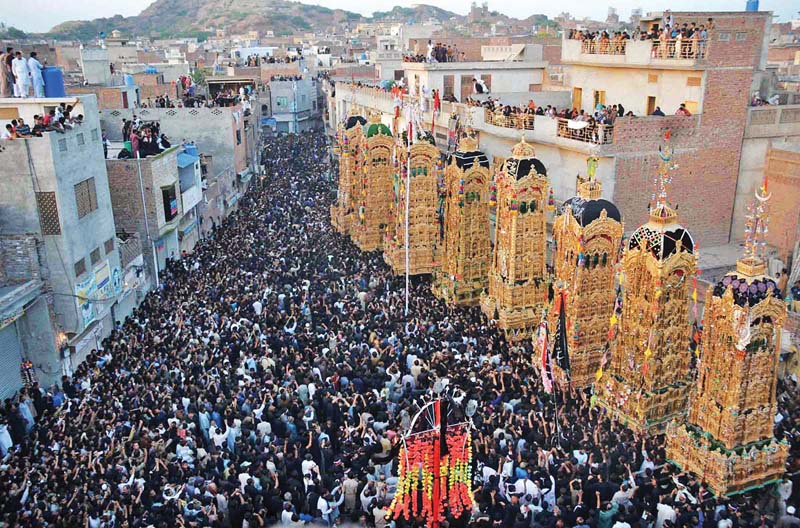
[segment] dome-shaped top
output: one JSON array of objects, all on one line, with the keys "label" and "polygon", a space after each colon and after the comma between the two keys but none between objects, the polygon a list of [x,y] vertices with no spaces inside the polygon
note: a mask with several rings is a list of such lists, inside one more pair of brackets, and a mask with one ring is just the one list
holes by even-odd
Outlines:
[{"label": "dome-shaped top", "polygon": [[478,144],[474,137],[467,135],[460,140],[456,150],[447,160],[448,164],[453,160],[459,168],[463,170],[467,170],[477,163],[478,165],[487,168],[491,167],[489,161],[486,155],[478,149]]},{"label": "dome-shaped top", "polygon": [[543,163],[535,157],[535,151],[532,145],[528,144],[523,136],[520,141],[512,149],[511,156],[504,163],[504,171],[511,176],[518,180],[525,177],[533,171],[543,176],[547,176],[547,171]]},{"label": "dome-shaped top", "polygon": [[608,218],[621,222],[621,214],[616,205],[609,201],[601,198],[602,190],[601,182],[593,177],[581,183],[578,187],[578,196],[571,198],[564,202],[561,213],[569,211],[581,227],[585,227],[600,217],[604,209]]},{"label": "dome-shaped top", "polygon": [[731,272],[726,275],[716,283],[712,294],[717,297],[722,297],[729,286],[732,290],[735,303],[740,306],[748,305],[753,306],[765,299],[771,296],[778,298],[783,298],[775,280],[766,276],[754,277],[742,276],[735,272]]},{"label": "dome-shaped top", "polygon": [[367,128],[366,136],[369,138],[378,135],[383,135],[387,136],[392,137],[391,130],[385,125],[381,123],[371,123]]},{"label": "dome-shaped top", "polygon": [[563,210],[572,214],[572,215],[581,227],[585,227],[600,217],[604,209],[608,218],[621,222],[621,215],[619,209],[611,202],[602,198],[598,199],[585,199],[582,197],[578,196],[569,199],[563,203]]},{"label": "dome-shaped top", "polygon": [[686,251],[690,253],[694,253],[695,244],[691,235],[684,227],[677,222],[677,212],[664,204],[659,204],[650,211],[650,220],[641,226],[631,235],[628,245],[628,249],[633,249],[641,247],[648,249],[657,259],[662,260],[679,251]]},{"label": "dome-shaped top", "polygon": [[362,116],[358,115],[352,115],[348,117],[348,118],[345,124],[345,129],[349,130],[359,125],[363,125],[367,123],[367,119]]}]

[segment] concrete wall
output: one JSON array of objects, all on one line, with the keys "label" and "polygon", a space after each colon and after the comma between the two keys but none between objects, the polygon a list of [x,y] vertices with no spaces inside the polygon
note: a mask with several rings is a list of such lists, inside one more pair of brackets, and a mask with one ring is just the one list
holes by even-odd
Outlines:
[{"label": "concrete wall", "polygon": [[237,123],[233,116],[234,112],[241,114],[241,107],[231,107],[229,108],[176,108],[172,109],[154,108],[134,110],[127,109],[103,110],[101,116],[104,128],[112,141],[122,141],[121,133],[123,119],[132,119],[134,113],[144,121],[156,121],[160,124],[162,133],[166,134],[176,145],[184,140],[194,141],[200,151],[211,154],[219,170],[237,165],[243,170],[244,151],[237,159],[235,130],[240,127],[243,135],[243,121],[240,117]]},{"label": "concrete wall", "polygon": [[601,68],[588,66],[572,65],[564,71],[566,76],[565,84],[573,88],[582,88],[581,108],[587,112],[594,111],[594,90],[605,91],[605,104],[610,105],[621,103],[626,111],[631,111],[638,116],[646,115],[648,96],[656,96],[656,104],[667,115],[674,114],[681,103],[692,101],[697,102],[699,114],[703,108],[704,76],[703,71],[691,70],[657,70],[646,68]]},{"label": "concrete wall", "polygon": [[111,80],[110,61],[108,50],[101,48],[85,48],[81,50],[80,57],[84,80],[90,84],[105,85]]}]

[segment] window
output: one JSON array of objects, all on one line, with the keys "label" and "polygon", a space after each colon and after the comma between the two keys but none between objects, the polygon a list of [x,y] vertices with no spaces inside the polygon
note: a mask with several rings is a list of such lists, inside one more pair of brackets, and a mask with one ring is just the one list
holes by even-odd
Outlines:
[{"label": "window", "polygon": [[77,143],[80,147],[81,146],[85,145],[85,141],[84,134],[82,133],[78,133],[76,137]]},{"label": "window", "polygon": [[738,41],[745,41],[747,38],[747,32],[736,32],[735,36],[735,40]]},{"label": "window", "polygon": [[114,238],[109,238],[104,244],[104,248],[105,252],[107,255],[113,252],[115,248],[115,245]]},{"label": "window", "polygon": [[605,91],[595,90],[594,93],[594,104],[595,108],[599,105],[605,105],[605,96],[606,92]]},{"label": "window", "polygon": [[730,32],[726,32],[722,31],[720,32],[719,33],[718,40],[721,41],[730,41]]},{"label": "window", "polygon": [[40,221],[42,231],[42,235],[59,235],[61,234],[57,203],[55,192],[37,192],[36,196]]},{"label": "window", "polygon": [[78,277],[84,273],[85,273],[86,269],[85,263],[85,259],[81,258],[79,261],[75,262],[74,267],[75,278],[76,277]]},{"label": "window", "polygon": [[242,138],[241,134],[241,130],[237,129],[236,132],[236,141],[237,145],[241,144]]},{"label": "window", "polygon": [[288,97],[286,96],[278,96],[276,99],[276,106],[281,107],[287,107],[288,105]]},{"label": "window", "polygon": [[97,264],[100,260],[101,256],[100,252],[100,248],[98,247],[93,250],[90,254],[90,258],[92,265],[93,265]]},{"label": "window", "polygon": [[99,133],[97,128],[93,128],[91,132],[91,137],[92,141],[98,141],[99,137]]},{"label": "window", "polygon": [[304,105],[307,101],[307,96],[304,94],[302,94],[301,97],[301,104],[303,104]]},{"label": "window", "polygon": [[648,75],[648,83],[657,83],[659,78],[658,74],[655,74],[651,73],[649,74]]},{"label": "window", "polygon": [[490,92],[491,92],[492,84],[492,75],[490,74],[482,74],[481,76],[481,80],[485,82],[484,83],[489,91]]},{"label": "window", "polygon": [[62,152],[66,152],[67,150],[67,144],[66,139],[59,139],[58,142],[59,151]]},{"label": "window", "polygon": [[697,87],[701,86],[701,77],[688,77],[687,80],[687,86],[692,86]]},{"label": "window", "polygon": [[77,184],[74,187],[78,217],[82,218],[98,208],[94,178],[89,178]]},{"label": "window", "polygon": [[178,205],[176,193],[174,185],[168,187],[162,188],[163,207],[165,220],[167,222],[172,220],[178,215]]},{"label": "window", "polygon": [[699,112],[699,105],[698,101],[693,101],[687,100],[683,103],[685,104],[686,108],[690,113],[695,114]]},{"label": "window", "polygon": [[454,75],[445,75],[443,78],[443,84],[442,97],[450,97],[454,95]]}]

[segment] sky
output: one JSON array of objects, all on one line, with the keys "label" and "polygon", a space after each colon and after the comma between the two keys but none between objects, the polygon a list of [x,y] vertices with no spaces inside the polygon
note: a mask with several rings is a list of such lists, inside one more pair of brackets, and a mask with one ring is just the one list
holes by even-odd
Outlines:
[{"label": "sky", "polygon": [[[700,2],[693,0],[609,0],[608,4],[584,0],[560,0],[556,2],[505,0],[489,0],[489,8],[517,18],[525,18],[533,14],[543,13],[552,17],[565,10],[577,18],[587,17],[604,20],[609,5],[615,7],[622,20],[626,20],[633,8],[641,7],[644,13],[670,8],[674,11],[701,9],[705,11],[744,9],[746,0],[704,0]],[[136,15],[154,0],[24,0],[0,12],[0,21],[28,32],[44,32],[59,23],[70,20],[83,20],[117,15],[129,16]],[[396,5],[409,6],[415,3],[429,3],[464,15],[469,11],[470,0],[424,0],[417,2],[406,0],[374,0],[367,2],[360,0],[315,0],[302,3],[315,3],[331,8],[341,8],[369,15],[375,10],[387,10]],[[800,5],[797,0],[760,0],[760,10],[774,12],[782,22],[797,17]]]}]

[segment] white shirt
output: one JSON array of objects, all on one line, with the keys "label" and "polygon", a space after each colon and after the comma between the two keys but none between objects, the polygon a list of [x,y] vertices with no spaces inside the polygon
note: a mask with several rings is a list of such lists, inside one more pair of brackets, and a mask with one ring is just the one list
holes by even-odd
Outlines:
[{"label": "white shirt", "polygon": [[253,309],[256,315],[259,316],[261,315],[263,309],[263,305],[260,301],[256,300],[253,304]]},{"label": "white shirt", "polygon": [[28,63],[23,57],[13,59],[12,64],[12,71],[17,79],[17,83],[21,80],[25,83],[29,82],[30,69],[29,71]]}]

